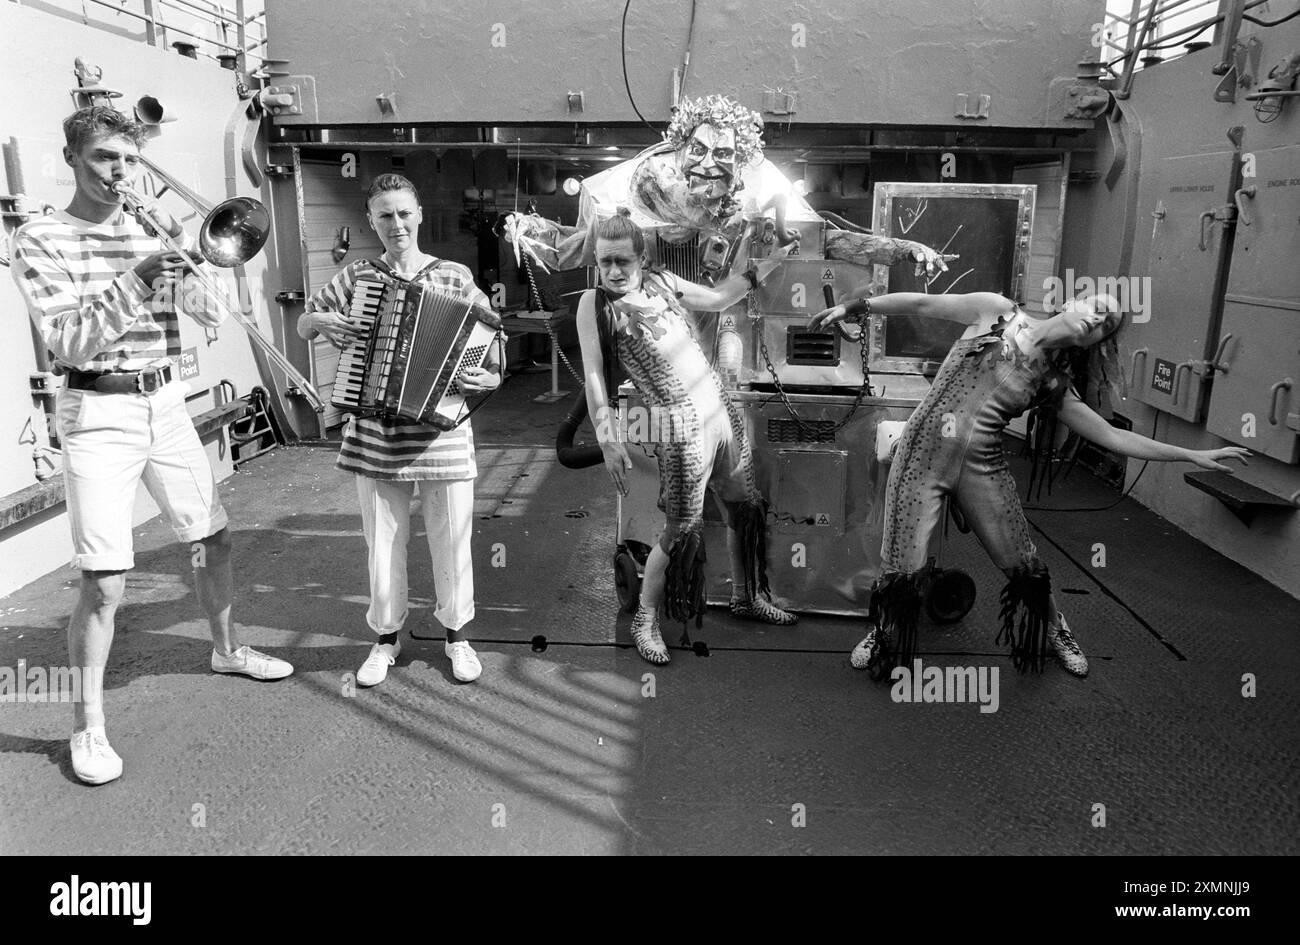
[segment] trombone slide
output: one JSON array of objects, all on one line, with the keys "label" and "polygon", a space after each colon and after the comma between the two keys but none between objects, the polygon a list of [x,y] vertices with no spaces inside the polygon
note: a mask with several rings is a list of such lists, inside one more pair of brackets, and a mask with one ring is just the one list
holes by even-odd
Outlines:
[{"label": "trombone slide", "polygon": [[[246,332],[251,340],[284,372],[288,381],[302,392],[317,413],[324,412],[324,403],[312,384],[272,342],[264,336],[254,321],[236,305],[231,303],[227,293],[211,276],[200,269],[188,251],[182,249],[178,240],[172,237],[149,208],[145,199],[125,182],[118,182],[114,187],[131,209],[154,229],[161,241],[172,251],[180,255],[187,270],[198,279],[204,290],[214,297]],[[146,165],[157,174],[197,211],[205,213],[204,226],[221,208],[214,208],[157,167],[151,161]],[[217,264],[204,245],[200,241],[200,250],[208,261]],[[225,269],[242,263],[247,259],[239,258],[233,264],[225,260],[219,260]],[[252,198],[236,198],[248,201]]]}]

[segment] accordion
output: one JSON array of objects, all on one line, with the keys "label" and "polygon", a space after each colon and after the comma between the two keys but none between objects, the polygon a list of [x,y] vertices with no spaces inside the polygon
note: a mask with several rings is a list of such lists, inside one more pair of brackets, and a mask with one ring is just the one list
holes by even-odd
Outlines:
[{"label": "accordion", "polygon": [[500,328],[500,319],[494,311],[457,296],[441,293],[422,285],[364,277],[356,281],[348,317],[361,326],[361,335],[341,353],[331,399],[331,405],[355,414],[428,423],[443,430],[453,429],[466,419],[465,398],[457,383],[467,368],[483,367]]}]

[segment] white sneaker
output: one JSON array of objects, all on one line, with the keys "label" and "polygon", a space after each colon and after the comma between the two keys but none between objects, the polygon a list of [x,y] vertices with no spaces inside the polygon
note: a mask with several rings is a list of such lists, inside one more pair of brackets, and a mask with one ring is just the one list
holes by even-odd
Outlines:
[{"label": "white sneaker", "polygon": [[480,677],[482,670],[482,666],[475,652],[467,641],[460,641],[445,644],[444,653],[452,661],[453,675],[459,682],[471,682]]},{"label": "white sneaker", "polygon": [[292,675],[293,667],[288,662],[254,650],[246,644],[227,656],[219,654],[214,648],[211,659],[211,667],[214,672],[245,675],[258,680],[277,680]]},{"label": "white sneaker", "polygon": [[103,784],[116,779],[122,774],[123,762],[108,742],[104,726],[94,726],[74,734],[70,740],[73,771],[82,782],[93,785]]},{"label": "white sneaker", "polygon": [[395,664],[396,659],[400,653],[401,646],[400,641],[394,644],[374,644],[368,656],[357,673],[356,681],[359,686],[370,687],[377,685],[385,680],[389,667]]}]

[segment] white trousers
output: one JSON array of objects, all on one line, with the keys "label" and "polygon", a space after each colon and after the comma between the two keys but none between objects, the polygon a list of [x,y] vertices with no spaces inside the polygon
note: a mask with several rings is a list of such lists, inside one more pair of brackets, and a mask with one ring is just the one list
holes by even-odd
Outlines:
[{"label": "white trousers", "polygon": [[[411,505],[416,482],[379,480],[357,475],[356,480],[364,533],[367,544],[371,599],[366,622],[378,635],[400,631],[408,615],[407,549],[410,533]],[[474,587],[471,547],[474,479],[460,480],[422,480],[417,483],[432,561],[437,604],[434,615],[446,630],[458,630],[474,618]]]}]

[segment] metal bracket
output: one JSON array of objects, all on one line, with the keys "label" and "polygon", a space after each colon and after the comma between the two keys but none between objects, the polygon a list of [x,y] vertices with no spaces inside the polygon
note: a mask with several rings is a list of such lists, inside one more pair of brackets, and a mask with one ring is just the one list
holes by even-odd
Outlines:
[{"label": "metal bracket", "polygon": [[292,165],[284,164],[269,164],[264,167],[265,175],[272,178],[282,178],[291,177],[294,172]]},{"label": "metal bracket", "polygon": [[954,114],[956,118],[975,119],[988,119],[991,105],[991,96],[987,94],[967,93],[960,93],[955,96],[954,103]]},{"label": "metal bracket", "polygon": [[276,293],[275,300],[282,305],[298,304],[304,302],[306,297],[303,290],[285,290]]},{"label": "metal bracket", "polygon": [[55,376],[50,372],[31,372],[29,376],[29,391],[32,396],[51,397],[55,395],[56,389]]},{"label": "metal bracket", "polygon": [[1065,118],[1082,119],[1093,119],[1104,113],[1110,105],[1111,93],[1095,84],[1075,84],[1066,89],[1066,100],[1064,114]]},{"label": "metal bracket", "polygon": [[784,116],[794,115],[796,108],[796,93],[779,90],[768,89],[763,92],[763,102],[762,113]]},{"label": "metal bracket", "polygon": [[278,76],[274,83],[261,91],[258,95],[259,100],[266,111],[280,124],[318,123],[319,117],[315,76],[301,75]]}]

